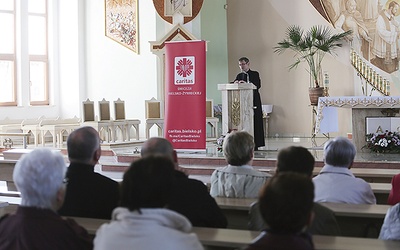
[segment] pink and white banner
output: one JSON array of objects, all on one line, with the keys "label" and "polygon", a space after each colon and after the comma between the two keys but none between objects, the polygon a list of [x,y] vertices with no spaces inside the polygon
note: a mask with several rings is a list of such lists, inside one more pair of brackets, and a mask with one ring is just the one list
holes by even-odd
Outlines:
[{"label": "pink and white banner", "polygon": [[165,72],[166,76],[165,80],[166,84],[165,103],[165,136],[173,145],[175,149],[206,149],[206,106],[205,102],[206,98],[206,64],[205,41],[188,41],[180,42],[170,42],[166,43],[166,65]]}]

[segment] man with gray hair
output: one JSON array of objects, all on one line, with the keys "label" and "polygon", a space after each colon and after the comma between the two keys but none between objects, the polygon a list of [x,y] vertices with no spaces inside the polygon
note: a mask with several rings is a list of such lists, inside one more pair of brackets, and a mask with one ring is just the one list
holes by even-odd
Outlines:
[{"label": "man with gray hair", "polygon": [[65,216],[72,216],[105,219],[110,219],[113,209],[118,206],[119,194],[119,184],[115,181],[94,171],[94,168],[98,161],[101,155],[101,150],[99,134],[93,127],[81,127],[70,134],[67,140],[67,147],[70,164],[67,173],[67,177],[69,180],[67,187],[67,192],[63,207],[59,210],[59,214]]},{"label": "man with gray hair", "polygon": [[[311,180],[312,179],[315,160],[313,156],[306,148],[299,146],[292,146],[279,150],[277,157],[276,166],[276,170],[275,174],[289,172],[297,173],[305,175]],[[313,210],[314,218],[307,229],[307,231],[313,235],[315,234],[320,235],[333,235],[337,236],[340,235],[340,230],[333,212],[329,209],[318,203],[314,203]],[[267,228],[267,226],[262,218],[260,208],[257,201],[250,206],[249,227],[250,230],[263,230]]]},{"label": "man with gray hair", "polygon": [[259,191],[266,181],[271,175],[257,171],[251,166],[254,153],[254,142],[253,137],[247,131],[241,131],[239,132],[230,132],[223,142],[223,151],[225,158],[229,165],[225,167],[217,168],[213,173],[211,177],[211,187],[210,192],[213,197],[218,196],[236,198],[258,198]]},{"label": "man with gray hair", "polygon": [[64,177],[66,170],[66,166],[63,157],[59,152],[54,152],[44,148],[36,149],[21,158],[16,164],[13,174],[13,178],[18,190],[21,192],[21,204],[18,208],[15,214],[5,215],[0,220],[0,249],[92,249],[93,245],[91,239],[85,229],[80,226],[72,219],[64,219],[56,213],[57,209],[61,206],[64,200],[65,190],[65,181]]},{"label": "man with gray hair", "polygon": [[174,178],[175,177],[171,196],[166,207],[183,215],[189,219],[193,226],[202,227],[225,228],[227,227],[227,220],[214,199],[208,192],[206,185],[200,181],[193,179],[187,177],[179,168],[177,154],[172,145],[167,139],[159,137],[154,137],[147,140],[143,145],[141,149],[141,156],[146,157],[152,155],[159,155],[170,158],[175,164]]},{"label": "man with gray hair", "polygon": [[352,142],[348,139],[343,137],[337,137],[324,144],[324,165],[319,174],[313,180],[315,187],[315,202],[332,202],[339,203],[362,204],[376,204],[376,199],[370,185],[362,179],[356,178],[350,170],[356,154],[356,149]]}]

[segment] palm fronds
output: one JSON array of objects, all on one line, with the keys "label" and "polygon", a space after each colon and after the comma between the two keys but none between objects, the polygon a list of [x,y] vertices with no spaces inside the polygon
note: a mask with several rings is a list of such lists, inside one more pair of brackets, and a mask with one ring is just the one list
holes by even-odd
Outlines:
[{"label": "palm fronds", "polygon": [[289,66],[289,70],[297,67],[302,62],[306,62],[309,66],[309,71],[314,81],[315,87],[319,87],[318,77],[321,70],[321,63],[326,53],[333,54],[336,48],[342,47],[341,41],[347,36],[351,35],[351,31],[344,32],[336,34],[332,34],[332,31],[326,26],[313,26],[308,31],[304,31],[300,26],[292,25],[287,28],[285,38],[274,47],[274,52],[280,54],[289,49],[295,52],[296,61]]}]

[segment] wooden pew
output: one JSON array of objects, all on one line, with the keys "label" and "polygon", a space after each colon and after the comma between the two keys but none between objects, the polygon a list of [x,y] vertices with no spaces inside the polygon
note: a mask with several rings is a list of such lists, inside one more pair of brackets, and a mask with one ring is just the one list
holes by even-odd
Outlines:
[{"label": "wooden pew", "polygon": [[6,207],[10,206],[9,205],[8,202],[0,201],[0,217],[2,217],[6,212],[7,214]]},{"label": "wooden pew", "polygon": [[365,237],[374,238],[378,238],[382,224],[387,211],[391,206],[389,205],[384,205],[354,204],[328,203],[319,203],[329,208],[334,212],[343,236]]},{"label": "wooden pew", "polygon": [[[192,232],[196,234],[203,245],[209,247],[222,247],[228,249],[240,248],[245,247],[251,243],[260,233],[256,231],[241,230],[194,227]],[[400,248],[400,242],[396,241],[386,241],[375,239],[371,239],[347,237],[342,237],[324,236],[314,235],[313,238],[316,250],[324,249],[337,250],[346,250],[350,249],[355,250],[392,250]],[[79,224],[87,229],[90,234],[94,235],[97,229],[104,223],[110,222],[107,220],[86,218],[72,217]]]},{"label": "wooden pew", "polygon": [[[391,190],[391,183],[369,183],[371,187],[372,191],[373,191],[377,201],[377,204],[387,204],[388,197]],[[196,175],[191,175],[188,177],[202,181],[210,189],[211,184],[210,183],[210,177],[212,176]]]},{"label": "wooden pew", "polygon": [[[400,169],[381,169],[373,168],[375,169],[369,168],[352,168],[351,171],[356,177],[361,178],[365,180],[370,183],[390,183],[393,176],[400,173]],[[218,166],[204,166],[192,167],[188,168],[184,165],[181,165],[182,168],[186,170],[184,171],[191,176],[199,175],[201,179],[206,180],[206,176],[211,176],[211,174]],[[271,168],[260,167],[256,168],[256,169],[262,172],[268,173],[273,175],[275,173],[275,169]],[[318,175],[322,167],[315,167],[313,171],[313,176]],[[211,172],[210,174],[203,174],[203,169]],[[109,171],[113,171],[109,168],[108,169]]]},{"label": "wooden pew", "polygon": [[400,173],[400,170],[396,169],[379,169],[359,168],[352,168],[351,170],[352,172],[355,176],[363,179],[370,183],[390,183],[393,176]]},{"label": "wooden pew", "polygon": [[373,191],[377,201],[377,204],[387,204],[388,197],[392,187],[391,183],[369,183]]},{"label": "wooden pew", "polygon": [[391,206],[389,205],[382,205],[378,204],[374,205],[368,204],[355,204],[335,203],[320,203],[320,204],[325,206],[332,210],[335,214],[336,216],[341,217],[352,217],[367,218],[371,218],[384,219],[385,216],[387,211]]},{"label": "wooden pew", "polygon": [[[389,169],[369,168],[351,168],[351,171],[356,177],[361,178],[370,183],[390,183],[393,176],[400,173],[400,169]],[[318,175],[322,168],[323,167],[315,167],[313,171],[314,176]],[[273,169],[268,171],[269,173],[274,174],[275,170],[276,169]]]},{"label": "wooden pew", "polygon": [[[348,237],[314,235],[313,239],[316,250],[328,249],[333,250],[378,250],[392,250],[400,248],[400,241],[387,241],[375,239],[371,239]],[[243,230],[206,228],[197,228],[193,228],[193,232],[196,233],[201,243],[205,246],[211,246],[224,247],[227,249],[243,248],[252,242],[259,234],[260,232]]]},{"label": "wooden pew", "polygon": [[[386,205],[351,204],[335,203],[320,203],[329,208],[334,212],[343,236],[364,237],[368,237],[377,238],[385,216],[387,211],[392,206]],[[248,229],[249,213],[250,205],[258,199],[240,199],[220,197],[214,198],[228,220],[228,228],[237,229]]]},{"label": "wooden pew", "polygon": [[1,137],[22,137],[22,145],[25,150],[27,147],[27,143],[28,137],[31,135],[28,133],[21,133],[13,132],[15,133],[7,132],[0,132],[0,135],[1,145],[3,145],[3,138]]},{"label": "wooden pew", "polygon": [[[244,247],[251,243],[261,232],[253,231],[233,229],[222,229],[210,228],[194,227],[192,231],[197,235],[201,243],[209,249],[213,247],[222,247],[225,249],[231,249]],[[350,249],[353,250],[389,250],[400,249],[400,241],[386,241],[375,239],[358,238],[352,237],[326,236],[314,235],[313,240],[315,245],[315,249],[346,250]],[[109,222],[109,220],[78,217],[69,217],[75,220],[78,224],[84,227],[91,235],[95,235],[98,228],[103,224]],[[7,202],[0,202],[0,208],[3,203],[6,209],[9,207],[12,209],[7,212],[14,212],[18,205],[8,205]],[[341,206],[331,206],[333,209]]]},{"label": "wooden pew", "polygon": [[[374,218],[384,218],[387,211],[391,206],[389,205],[385,205],[357,204],[332,203],[319,203],[325,206],[332,210],[337,216],[348,217]],[[217,203],[221,209],[226,209],[243,210],[247,212],[250,210],[250,207],[253,202],[257,201],[257,199],[242,199],[236,198],[214,197]]]},{"label": "wooden pew", "polygon": [[[351,171],[356,177],[361,178],[370,183],[390,183],[393,176],[400,173],[400,169],[396,169],[364,168],[359,168],[361,167],[355,168],[356,167],[352,168],[351,167]],[[322,168],[323,167],[315,167],[313,171],[313,176],[314,176],[318,175]],[[275,169],[266,169],[266,172],[273,174],[275,173]],[[263,171],[263,168],[259,170]]]},{"label": "wooden pew", "polygon": [[13,181],[13,172],[15,165],[17,161],[15,160],[1,160],[0,163],[0,180],[2,181],[6,181],[8,190],[12,190],[15,191],[17,190],[15,185]]},{"label": "wooden pew", "polygon": [[[211,176],[211,175],[217,167],[226,166],[226,161],[222,158],[213,157],[205,158],[185,158],[185,155],[179,158],[180,166],[186,174],[191,175]],[[357,177],[365,180],[370,183],[390,183],[393,176],[400,173],[400,169],[370,168],[353,167],[355,168],[351,168],[352,173]],[[130,163],[140,157],[139,155],[117,155],[118,164],[106,163],[108,164],[102,164],[102,171],[116,171],[121,172],[125,171],[129,167]],[[275,173],[275,167],[257,166],[253,167],[260,171],[271,174]],[[322,167],[315,167],[313,173],[314,176],[318,175]],[[393,163],[389,164],[393,167],[398,167]],[[358,164],[362,166],[363,162]],[[218,165],[216,164],[221,163]]]},{"label": "wooden pew", "polygon": [[81,217],[67,217],[74,219],[76,222],[87,230],[89,234],[94,235],[96,235],[95,234],[97,230],[102,224],[110,222],[110,220],[102,219],[87,218]]}]

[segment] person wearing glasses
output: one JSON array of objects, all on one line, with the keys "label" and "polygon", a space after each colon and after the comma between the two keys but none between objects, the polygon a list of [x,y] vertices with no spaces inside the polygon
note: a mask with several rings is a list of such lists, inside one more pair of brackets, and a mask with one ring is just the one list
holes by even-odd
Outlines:
[{"label": "person wearing glasses", "polygon": [[241,69],[241,73],[239,73],[233,83],[252,83],[257,87],[253,91],[253,97],[254,119],[254,134],[255,150],[257,151],[259,147],[265,146],[264,130],[263,125],[263,119],[261,99],[260,95],[258,90],[261,88],[261,80],[258,72],[250,69],[250,60],[246,57],[241,57],[239,60],[239,68]]},{"label": "person wearing glasses", "polygon": [[21,193],[21,203],[18,207],[15,213],[3,216],[0,220],[0,249],[14,249],[18,250],[27,249],[93,249],[92,239],[84,228],[80,226],[72,219],[64,219],[55,212],[63,203],[66,190],[66,179],[64,178],[66,171],[66,165],[63,156],[58,152],[43,148],[39,148],[24,156],[16,163],[13,174],[13,179],[18,189]]}]

